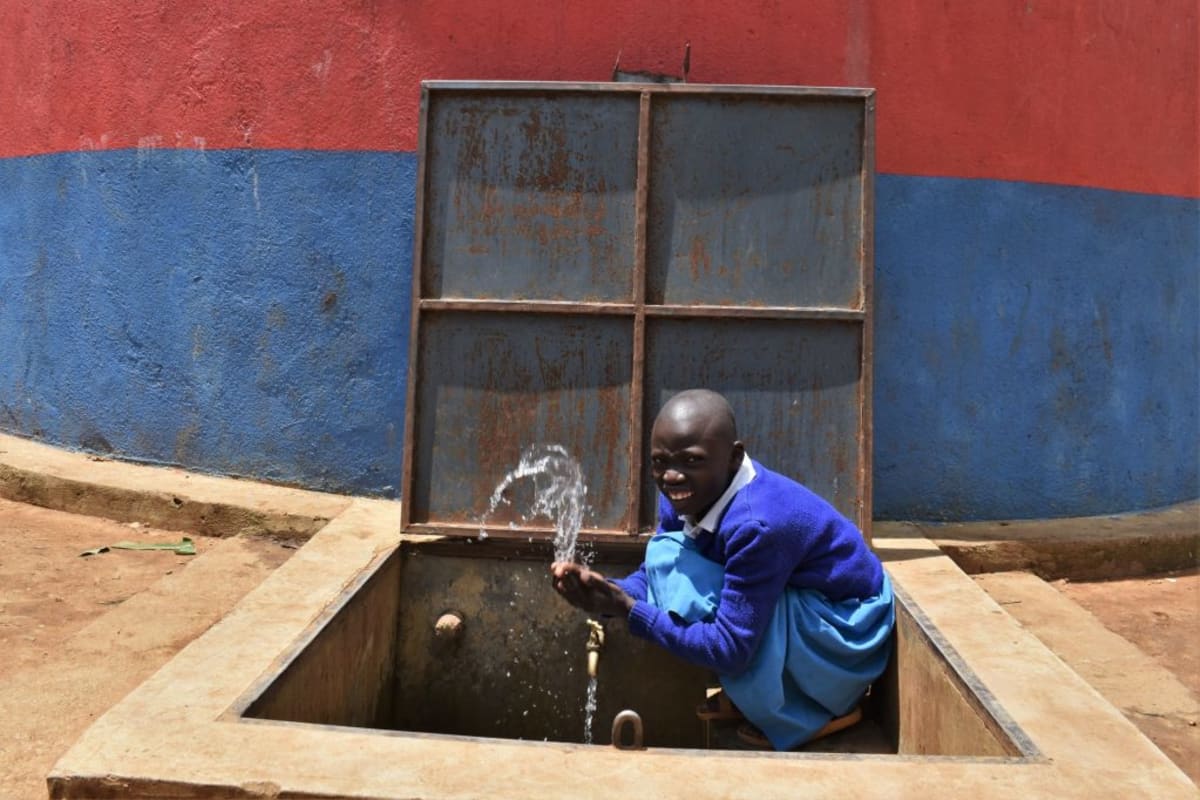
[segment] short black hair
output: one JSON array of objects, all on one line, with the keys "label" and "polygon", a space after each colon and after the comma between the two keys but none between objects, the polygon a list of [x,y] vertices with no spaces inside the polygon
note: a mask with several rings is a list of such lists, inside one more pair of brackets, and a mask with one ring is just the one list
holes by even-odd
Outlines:
[{"label": "short black hair", "polygon": [[659,412],[659,417],[666,415],[680,415],[689,416],[684,410],[690,410],[708,417],[718,424],[722,433],[726,433],[731,441],[737,441],[736,419],[731,406],[724,396],[712,390],[700,388],[695,388],[682,391],[670,397]]}]

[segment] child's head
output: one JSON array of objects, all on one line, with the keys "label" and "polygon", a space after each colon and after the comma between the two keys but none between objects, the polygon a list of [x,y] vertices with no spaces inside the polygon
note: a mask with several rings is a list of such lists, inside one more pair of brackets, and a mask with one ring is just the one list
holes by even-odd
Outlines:
[{"label": "child's head", "polygon": [[731,408],[723,396],[709,390],[693,389],[675,395],[667,401],[656,418],[651,433],[651,462],[653,478],[660,491],[667,497],[676,513],[698,517],[703,515],[725,491],[739,468],[744,454],[744,445],[737,440],[735,419]]}]

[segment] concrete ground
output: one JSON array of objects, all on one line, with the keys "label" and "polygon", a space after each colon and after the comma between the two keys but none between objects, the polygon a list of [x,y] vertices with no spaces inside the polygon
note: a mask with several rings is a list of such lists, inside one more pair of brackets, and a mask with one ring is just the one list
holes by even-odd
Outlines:
[{"label": "concrete ground", "polygon": [[[106,462],[89,462],[87,458],[0,436],[0,496],[31,502],[0,501],[0,720],[0,798],[46,797],[44,774],[92,721],[233,608],[239,599],[289,557],[298,542],[346,506],[348,499]],[[1094,584],[1074,582],[1073,577],[1096,577],[1099,561],[1086,545],[1089,529],[1099,529],[1105,558],[1127,575],[1131,563],[1194,568],[1200,527],[1200,506],[1191,504],[1156,514],[1041,524],[1040,538],[1031,523],[1021,523],[1019,537],[1006,536],[1013,526],[993,523],[991,539],[981,526],[951,529],[946,548],[976,579],[997,602],[1134,723],[1194,781],[1200,781],[1200,745],[1196,650],[1200,581],[1195,572]],[[183,530],[196,541],[198,555],[119,550],[84,558],[79,551],[125,539],[140,541],[178,540]],[[273,508],[285,494],[296,514],[271,516],[252,513],[259,493],[271,494]],[[875,537],[902,536],[908,523],[877,524]],[[943,544],[928,528],[922,533]]]}]

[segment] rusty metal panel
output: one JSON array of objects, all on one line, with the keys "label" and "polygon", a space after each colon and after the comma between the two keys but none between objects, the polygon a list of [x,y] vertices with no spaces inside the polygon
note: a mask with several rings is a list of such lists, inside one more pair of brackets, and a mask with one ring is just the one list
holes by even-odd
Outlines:
[{"label": "rusty metal panel", "polygon": [[433,94],[428,108],[422,292],[426,298],[475,298],[521,300],[603,300],[631,302],[633,292],[634,229],[639,105],[637,96],[590,93],[510,93],[495,91]]},{"label": "rusty metal panel", "polygon": [[[858,486],[859,450],[856,433],[862,421],[858,395],[861,331],[857,323],[834,320],[732,320],[691,318],[647,320],[644,430],[649,431],[659,408],[673,393],[698,386],[724,393],[737,414],[738,433],[751,457],[775,471],[792,477],[827,499],[852,520],[859,520]],[[648,471],[643,476],[642,529],[653,526],[658,501]],[[649,469],[649,442],[642,449],[642,468]]]},{"label": "rusty metal panel", "polygon": [[[587,525],[617,531],[626,527],[625,477],[629,472],[627,415],[632,357],[631,331],[628,320],[616,317],[470,312],[424,313],[416,377],[419,414],[413,442],[414,484],[408,502],[412,522],[477,523],[494,488],[518,462],[525,447],[535,444],[561,444],[580,461],[589,488]],[[518,524],[528,504],[515,497],[511,506],[501,506],[488,520],[490,525]],[[517,484],[514,491],[528,490],[526,484]]]},{"label": "rusty metal panel", "polygon": [[714,94],[655,97],[651,121],[650,188],[647,251],[647,302],[672,304],[862,308],[862,281],[860,271],[862,232],[863,107],[861,99]]},{"label": "rusty metal panel", "polygon": [[[661,403],[674,391],[705,385],[729,396],[751,455],[827,497],[870,535],[873,94],[872,90],[681,85],[472,83],[436,82],[424,85],[405,460],[403,526],[413,531],[474,534],[493,489],[530,445],[560,443],[581,461],[592,508],[583,537],[636,532],[652,524],[657,502],[646,472],[649,427]],[[489,534],[523,537],[551,532],[503,507],[486,521]]]}]

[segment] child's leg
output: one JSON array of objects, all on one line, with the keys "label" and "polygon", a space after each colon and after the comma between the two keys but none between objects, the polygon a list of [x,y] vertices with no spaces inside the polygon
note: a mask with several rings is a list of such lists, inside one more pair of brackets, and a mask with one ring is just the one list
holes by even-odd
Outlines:
[{"label": "child's leg", "polygon": [[832,603],[817,593],[789,590],[781,599],[749,669],[735,677],[723,677],[722,682],[731,699],[778,749],[790,749],[813,738],[832,720],[851,714],[869,685],[883,672],[890,653],[890,637],[894,621],[891,588],[885,576],[885,585],[879,596],[863,602]]}]

